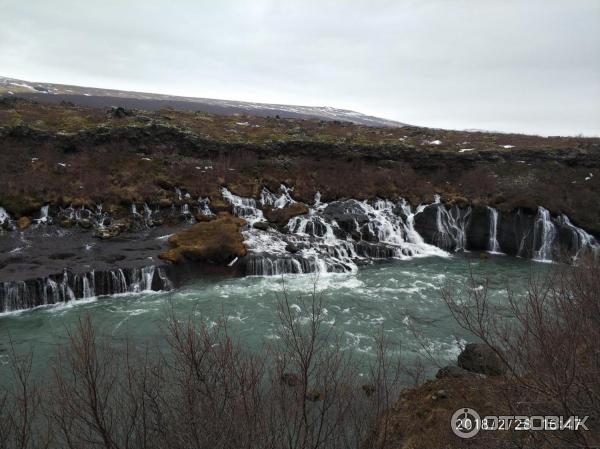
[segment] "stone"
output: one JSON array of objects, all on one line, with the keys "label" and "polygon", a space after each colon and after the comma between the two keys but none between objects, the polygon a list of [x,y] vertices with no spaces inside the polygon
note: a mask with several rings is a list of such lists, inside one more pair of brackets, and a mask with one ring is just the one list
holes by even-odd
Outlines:
[{"label": "stone", "polygon": [[280,379],[282,383],[290,387],[295,387],[300,385],[301,384],[301,380],[299,376],[297,374],[291,373],[286,372],[281,375]]},{"label": "stone", "polygon": [[121,230],[120,227],[112,226],[110,227],[102,227],[95,230],[94,236],[101,239],[109,239],[115,237],[120,234]]},{"label": "stone", "polygon": [[306,394],[305,392],[305,397],[308,401],[313,402],[322,401],[324,398],[323,394],[317,390],[313,389],[307,389]]},{"label": "stone", "polygon": [[365,384],[361,386],[362,391],[364,392],[367,397],[369,397],[373,395],[376,391],[376,387],[374,385],[370,384]]},{"label": "stone", "polygon": [[32,221],[31,218],[30,218],[26,216],[21,216],[17,221],[17,226],[19,230],[23,230],[27,228],[31,225]]},{"label": "stone", "polygon": [[296,244],[292,243],[293,242],[288,242],[285,248],[286,250],[287,251],[293,254],[297,253],[299,250],[299,249]]},{"label": "stone", "polygon": [[68,218],[65,218],[59,221],[59,226],[63,227],[64,228],[68,228],[72,227],[75,223],[74,221]]},{"label": "stone", "polygon": [[78,221],[78,225],[83,228],[86,229],[88,229],[92,227],[92,224],[90,220],[88,219],[81,219]]},{"label": "stone", "polygon": [[442,389],[443,390],[439,390],[433,394],[431,396],[433,400],[446,399],[448,398],[448,393],[447,391]]},{"label": "stone", "polygon": [[228,263],[236,257],[243,257],[246,253],[241,228],[245,225],[246,221],[223,211],[213,220],[196,224],[171,236],[169,242],[173,248],[159,254],[159,258],[175,263],[180,263],[186,260],[206,262],[216,264]]},{"label": "stone", "polygon": [[486,345],[481,343],[469,343],[458,357],[458,366],[466,370],[477,373],[493,376],[501,375],[506,372],[506,367],[500,358],[493,349]]},{"label": "stone", "polygon": [[290,219],[296,216],[301,215],[307,214],[309,210],[308,206],[302,203],[293,203],[288,206],[283,208],[277,208],[265,207],[263,211],[265,218],[270,222],[282,227],[288,223]]},{"label": "stone", "polygon": [[167,198],[161,198],[158,203],[159,207],[162,208],[168,208],[172,206],[173,202],[171,199]]},{"label": "stone", "polygon": [[265,231],[269,229],[269,227],[270,227],[268,223],[263,221],[258,221],[253,224],[253,228]]}]

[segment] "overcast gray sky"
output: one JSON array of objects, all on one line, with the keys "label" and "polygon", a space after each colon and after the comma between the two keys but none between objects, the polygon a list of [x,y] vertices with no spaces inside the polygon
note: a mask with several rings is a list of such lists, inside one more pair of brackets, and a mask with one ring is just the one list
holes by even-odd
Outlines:
[{"label": "overcast gray sky", "polygon": [[349,0],[343,1],[317,0],[162,1],[156,0],[0,0],[0,75],[29,80],[236,100],[339,107],[419,125],[459,129],[472,128],[546,134],[573,134],[600,135],[600,0]]}]

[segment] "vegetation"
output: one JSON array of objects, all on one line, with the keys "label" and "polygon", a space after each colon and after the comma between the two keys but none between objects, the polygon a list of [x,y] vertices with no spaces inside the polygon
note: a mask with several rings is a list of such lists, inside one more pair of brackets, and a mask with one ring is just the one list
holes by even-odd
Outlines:
[{"label": "vegetation", "polygon": [[600,139],[528,136],[439,130],[413,127],[391,128],[366,127],[347,123],[310,120],[208,115],[186,111],[166,110],[154,112],[109,110],[78,107],[70,104],[48,105],[17,99],[1,99],[0,107],[0,205],[16,216],[30,215],[44,203],[58,206],[103,204],[105,209],[117,214],[126,212],[133,202],[166,205],[176,203],[175,186],[185,190],[194,198],[209,196],[213,205],[221,201],[220,188],[225,185],[236,194],[256,197],[264,185],[275,191],[281,183],[294,187],[294,196],[308,204],[320,192],[324,201],[342,198],[404,197],[414,204],[430,201],[435,193],[441,194],[445,201],[490,205],[506,212],[518,207],[532,208],[542,204],[554,214],[566,213],[578,227],[600,234],[600,209],[596,206],[600,188]]},{"label": "vegetation", "polygon": [[[379,337],[375,357],[368,366],[341,349],[337,334],[325,321],[322,299],[316,292],[299,299],[301,314],[284,291],[278,300],[279,338],[259,352],[249,352],[229,334],[226,320],[211,328],[178,318],[173,311],[170,315],[164,345],[136,347],[130,341],[117,348],[114,342],[97,334],[91,319],[85,316],[71,335],[69,344],[60,350],[47,379],[33,379],[31,357],[11,354],[12,379],[0,383],[0,447],[14,449],[37,448],[380,448],[592,448],[600,444],[600,370],[598,348],[600,337],[600,266],[592,261],[578,266],[560,266],[548,279],[532,278],[526,296],[511,297],[506,305],[490,303],[485,282],[476,278],[458,291],[450,284],[441,294],[458,323],[494,352],[504,368],[489,377],[469,373],[427,381],[423,385],[399,391],[409,377],[420,382],[420,364],[408,367],[390,359],[386,342]],[[552,416],[588,415],[587,431],[482,431],[469,441],[457,438],[450,429],[450,416],[464,406],[477,410],[481,415]]]}]

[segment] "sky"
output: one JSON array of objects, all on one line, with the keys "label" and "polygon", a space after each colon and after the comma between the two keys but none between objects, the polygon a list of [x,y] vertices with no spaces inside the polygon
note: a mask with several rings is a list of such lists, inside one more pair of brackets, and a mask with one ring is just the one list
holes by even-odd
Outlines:
[{"label": "sky", "polygon": [[274,103],[340,107],[416,125],[453,129],[478,129],[548,135],[600,135],[600,0],[247,0],[120,0],[0,0],[0,75],[27,80],[211,98]]}]

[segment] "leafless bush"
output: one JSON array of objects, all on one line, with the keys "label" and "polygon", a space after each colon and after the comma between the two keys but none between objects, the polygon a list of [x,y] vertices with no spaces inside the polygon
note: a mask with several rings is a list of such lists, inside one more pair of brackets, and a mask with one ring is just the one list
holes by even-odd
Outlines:
[{"label": "leafless bush", "polygon": [[179,319],[174,312],[170,313],[165,341],[159,346],[136,347],[130,340],[121,345],[98,334],[90,316],[83,317],[69,336],[69,343],[58,352],[52,368],[52,377],[42,391],[39,382],[33,383],[30,357],[18,359],[13,351],[13,388],[0,393],[0,448],[138,449],[171,448],[178,449],[257,448],[288,449],[321,448],[360,448],[366,440],[373,420],[384,420],[384,412],[398,396],[399,367],[388,360],[387,348],[383,338],[378,338],[377,355],[371,364],[361,363],[342,348],[340,340],[326,321],[321,296],[316,292],[292,301],[285,289],[278,301],[279,340],[260,351],[247,351],[231,336],[224,319],[212,326]]},{"label": "leafless bush", "polygon": [[495,351],[507,368],[509,380],[506,384],[507,405],[513,415],[572,416],[590,416],[587,425],[591,431],[541,433],[530,432],[531,443],[525,447],[591,447],[599,444],[598,419],[600,415],[600,312],[600,266],[592,259],[574,266],[557,266],[547,275],[531,276],[527,293],[523,296],[516,296],[509,291],[507,307],[492,303],[487,282],[477,279],[472,275],[468,286],[459,293],[451,287],[444,288],[442,295],[457,323]]}]

